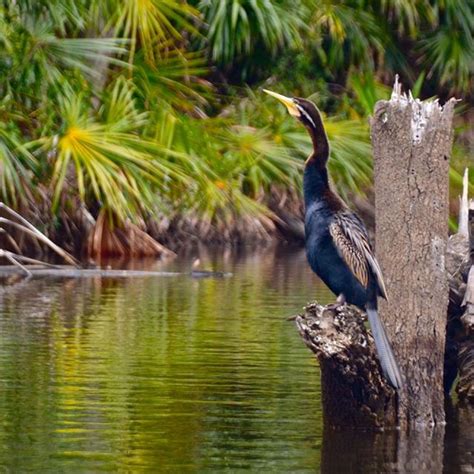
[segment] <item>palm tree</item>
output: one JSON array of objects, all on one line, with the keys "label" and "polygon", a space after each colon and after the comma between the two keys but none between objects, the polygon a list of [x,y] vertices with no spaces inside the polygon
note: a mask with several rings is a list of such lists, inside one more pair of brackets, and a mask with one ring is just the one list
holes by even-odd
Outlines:
[{"label": "palm tree", "polygon": [[271,83],[278,80],[290,95],[311,95],[328,114],[327,123],[333,149],[332,172],[340,192],[364,194],[371,184],[371,162],[366,119],[377,99],[385,97],[388,89],[382,86],[395,71],[403,71],[419,94],[454,91],[461,95],[472,86],[472,38],[473,12],[468,1],[421,2],[352,0],[297,0],[264,0],[150,0],[141,3],[134,0],[38,0],[34,2],[5,2],[0,11],[0,199],[11,205],[45,213],[50,232],[71,229],[79,211],[91,238],[90,252],[100,253],[102,236],[107,248],[130,252],[126,244],[141,235],[140,245],[147,246],[144,230],[161,228],[153,234],[161,236],[165,225],[152,225],[153,221],[169,222],[169,228],[195,233],[205,238],[243,239],[251,235],[266,238],[282,220],[282,207],[298,208],[304,150],[310,148],[307,139],[274,103],[246,87],[246,83]]}]

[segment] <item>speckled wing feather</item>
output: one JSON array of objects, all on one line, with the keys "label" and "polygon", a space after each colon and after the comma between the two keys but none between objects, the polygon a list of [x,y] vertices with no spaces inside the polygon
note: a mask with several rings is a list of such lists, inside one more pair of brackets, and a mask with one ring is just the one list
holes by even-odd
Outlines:
[{"label": "speckled wing feather", "polygon": [[365,226],[357,215],[348,211],[336,213],[329,227],[330,234],[339,253],[351,270],[354,275],[365,288],[367,289],[370,273],[374,276],[379,288],[382,297],[387,298],[386,290],[381,270],[371,247]]}]

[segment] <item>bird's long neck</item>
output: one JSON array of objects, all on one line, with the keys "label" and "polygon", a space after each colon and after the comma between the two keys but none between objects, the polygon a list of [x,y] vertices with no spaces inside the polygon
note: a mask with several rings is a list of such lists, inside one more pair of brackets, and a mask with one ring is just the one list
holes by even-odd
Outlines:
[{"label": "bird's long neck", "polygon": [[313,202],[324,199],[328,192],[331,192],[329,184],[328,173],[326,166],[317,166],[315,162],[311,159],[307,161],[305,168],[303,180],[304,180],[304,196],[306,207]]},{"label": "bird's long neck", "polygon": [[312,124],[306,123],[305,124],[313,144],[313,151],[307,160],[304,172],[304,193],[305,201],[307,205],[314,201],[323,199],[328,193],[332,193],[330,189],[328,176],[327,163],[329,156],[329,142],[319,113],[312,116]]},{"label": "bird's long neck", "polygon": [[329,157],[329,152],[330,150],[329,143],[325,129],[319,111],[311,117],[312,119],[311,123],[307,122],[306,121],[305,126],[311,138],[313,146],[313,151],[307,161],[307,164],[312,163],[321,168],[325,168]]}]

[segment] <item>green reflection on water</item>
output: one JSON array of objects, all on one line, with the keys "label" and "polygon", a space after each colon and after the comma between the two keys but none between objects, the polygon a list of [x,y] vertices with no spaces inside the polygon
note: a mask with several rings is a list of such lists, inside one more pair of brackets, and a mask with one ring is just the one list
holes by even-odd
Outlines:
[{"label": "green reflection on water", "polygon": [[[195,471],[236,470],[243,468],[274,470],[285,472],[299,470],[318,471],[320,464],[322,427],[319,394],[319,379],[316,363],[299,338],[293,324],[285,320],[311,299],[329,300],[331,296],[310,272],[301,252],[279,254],[269,251],[238,257],[218,253],[203,260],[213,268],[234,272],[234,277],[223,279],[193,279],[189,277],[116,279],[37,279],[8,289],[1,294],[0,317],[0,419],[3,429],[0,434],[0,466],[15,472],[30,470],[64,471],[125,470]],[[165,268],[172,270],[190,268],[190,260],[177,261]]]}]

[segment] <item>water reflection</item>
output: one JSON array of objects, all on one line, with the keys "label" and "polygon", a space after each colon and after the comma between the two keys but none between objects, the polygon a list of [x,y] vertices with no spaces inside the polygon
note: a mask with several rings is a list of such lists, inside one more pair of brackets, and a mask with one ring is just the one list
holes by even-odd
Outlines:
[{"label": "water reflection", "polygon": [[[0,323],[0,413],[3,430],[0,434],[0,460],[2,467],[12,471],[39,470],[158,469],[168,471],[229,469],[275,465],[291,470],[319,464],[319,447],[313,440],[320,437],[321,421],[317,372],[313,361],[300,342],[292,324],[285,319],[315,295],[317,282],[305,269],[303,256],[299,253],[284,258],[270,252],[234,258],[211,255],[202,259],[203,265],[234,272],[234,278],[194,280],[187,276],[169,278],[33,280],[26,285],[13,286],[2,292]],[[164,264],[169,271],[190,269],[189,259]]]},{"label": "water reflection", "polygon": [[474,473],[474,407],[462,406],[448,406],[447,413],[447,418],[446,435],[444,441],[444,472],[449,473]]},{"label": "water reflection", "polygon": [[[8,287],[0,292],[0,451],[0,467],[11,472],[38,471],[156,470],[162,472],[258,470],[285,472],[384,472],[407,469],[408,463],[401,464],[402,456],[417,458],[418,445],[408,444],[404,454],[396,434],[336,434],[323,432],[317,365],[286,318],[314,297],[327,302],[331,296],[307,268],[302,252],[270,251],[237,255],[228,252],[202,253],[203,268],[233,272],[234,277],[226,279],[193,279],[188,276],[163,278],[104,279],[94,278],[65,280],[46,278]],[[472,461],[465,454],[472,423],[453,432],[448,424],[444,460],[442,447],[429,453],[437,464],[447,466],[449,457],[458,468]],[[176,261],[154,264],[158,270],[189,271],[194,254]],[[134,262],[135,270],[144,265]]]},{"label": "water reflection", "polygon": [[413,431],[406,433],[394,430],[374,433],[359,432],[350,430],[344,431],[324,430],[322,450],[321,472],[327,474],[338,474],[343,472],[360,473],[386,473],[390,472],[435,474],[440,473],[474,473],[474,409],[466,407],[450,407],[446,425],[420,431]]}]

